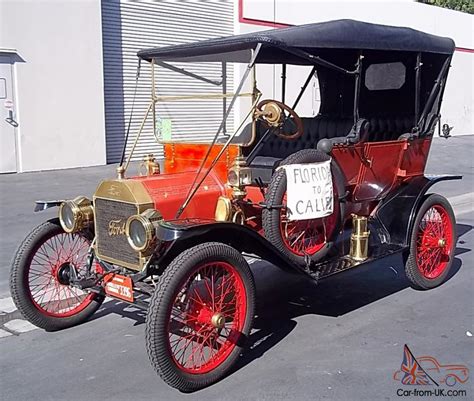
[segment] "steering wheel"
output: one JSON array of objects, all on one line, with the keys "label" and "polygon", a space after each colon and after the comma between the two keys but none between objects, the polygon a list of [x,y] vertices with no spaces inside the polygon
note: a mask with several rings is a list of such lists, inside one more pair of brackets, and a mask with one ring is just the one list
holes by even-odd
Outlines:
[{"label": "steering wheel", "polygon": [[[303,123],[301,119],[293,109],[281,102],[272,99],[268,99],[260,102],[256,107],[255,114],[256,118],[260,120],[270,128],[274,128],[273,133],[280,138],[286,140],[294,140],[300,138],[303,134]],[[285,129],[285,125],[286,121],[291,121],[295,128],[294,132],[288,132]],[[293,120],[289,120],[291,116]]]}]

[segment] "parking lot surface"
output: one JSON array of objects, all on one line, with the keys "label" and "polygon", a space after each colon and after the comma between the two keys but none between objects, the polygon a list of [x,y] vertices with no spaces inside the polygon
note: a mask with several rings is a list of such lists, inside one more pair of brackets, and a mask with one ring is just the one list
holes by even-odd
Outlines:
[{"label": "parking lot surface", "polygon": [[[402,364],[404,343],[416,356],[431,355],[443,364],[464,364],[474,373],[473,321],[474,309],[473,301],[474,275],[473,271],[474,219],[473,202],[474,180],[472,157],[474,135],[447,139],[435,138],[426,173],[439,174],[462,174],[465,180],[439,184],[432,189],[449,198],[454,207],[457,219],[458,240],[452,277],[439,288],[427,292],[411,290],[404,278],[401,257],[395,256],[358,268],[316,285],[283,273],[266,262],[254,260],[251,266],[256,278],[258,294],[258,314],[247,352],[243,355],[236,370],[221,382],[191,395],[182,394],[168,387],[158,378],[149,364],[144,345],[145,313],[117,301],[109,301],[85,324],[59,332],[47,333],[24,321],[11,301],[8,286],[9,263],[16,247],[30,229],[58,212],[54,209],[39,213],[32,213],[35,199],[63,199],[92,194],[100,180],[114,176],[114,166],[109,166],[0,176],[0,391],[2,400],[280,400],[392,400],[411,399],[396,394],[405,387],[392,377]],[[466,390],[466,395],[451,399],[474,399],[474,378],[470,377],[466,383],[455,388]]]}]

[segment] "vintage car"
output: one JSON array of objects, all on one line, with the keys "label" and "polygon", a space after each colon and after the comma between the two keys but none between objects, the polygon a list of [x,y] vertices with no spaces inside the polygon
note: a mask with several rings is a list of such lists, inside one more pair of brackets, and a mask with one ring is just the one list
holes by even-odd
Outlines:
[{"label": "vintage car", "polygon": [[[138,51],[138,60],[149,62],[152,80],[151,99],[141,127],[150,118],[156,127],[159,102],[191,98],[196,95],[159,96],[154,70],[167,69],[205,82],[208,78],[182,67],[188,62],[220,62],[224,73],[229,62],[242,67],[234,93],[223,92],[199,95],[201,99],[222,99],[224,107],[222,122],[209,144],[166,141],[162,167],[151,154],[143,162],[140,175],[126,174],[136,145],[140,140],[140,128],[131,148],[117,168],[117,177],[102,181],[91,198],[80,196],[72,200],[37,202],[37,211],[59,205],[59,216],[36,227],[19,246],[11,269],[11,293],[16,305],[27,320],[46,330],[58,330],[84,322],[99,308],[106,295],[147,310],[146,343],[151,364],[166,383],[184,392],[196,391],[223,378],[235,365],[251,332],[257,295],[247,255],[267,260],[279,268],[318,281],[396,253],[404,255],[406,277],[415,288],[428,290],[443,283],[450,273],[456,241],[455,218],[451,206],[443,196],[427,193],[435,183],[462,177],[423,175],[436,125],[440,124],[440,109],[455,42],[408,28],[377,25],[349,20],[339,20]],[[279,65],[282,69],[281,98],[262,100],[254,71],[259,64]],[[315,74],[319,83],[321,101],[318,115],[304,118],[294,111]],[[286,66],[304,66],[310,72],[298,95],[290,104],[286,98]],[[225,125],[237,101],[245,98],[249,102],[248,113],[238,128],[224,132]],[[440,136],[449,136],[448,130],[439,131]]]}]

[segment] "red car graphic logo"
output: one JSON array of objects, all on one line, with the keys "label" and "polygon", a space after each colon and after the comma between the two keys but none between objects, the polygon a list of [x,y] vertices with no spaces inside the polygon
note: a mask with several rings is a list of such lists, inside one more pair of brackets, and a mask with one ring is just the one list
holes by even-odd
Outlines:
[{"label": "red car graphic logo", "polygon": [[427,385],[436,384],[434,385],[445,384],[451,387],[459,383],[465,383],[469,377],[469,370],[465,365],[457,364],[453,364],[443,365],[439,363],[437,359],[431,356],[423,356],[416,358],[405,344],[403,359],[400,369],[393,374],[393,379],[400,382],[405,385]]}]

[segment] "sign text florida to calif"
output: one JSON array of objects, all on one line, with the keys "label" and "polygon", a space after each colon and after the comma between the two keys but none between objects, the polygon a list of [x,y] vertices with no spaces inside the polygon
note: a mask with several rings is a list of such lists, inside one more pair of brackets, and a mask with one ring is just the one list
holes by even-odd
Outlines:
[{"label": "sign text florida to calif", "polygon": [[307,164],[294,164],[282,166],[286,170],[287,186],[287,216],[289,220],[303,220],[319,218],[327,216],[333,213],[333,186],[331,172],[331,161],[329,160],[324,162]]}]

